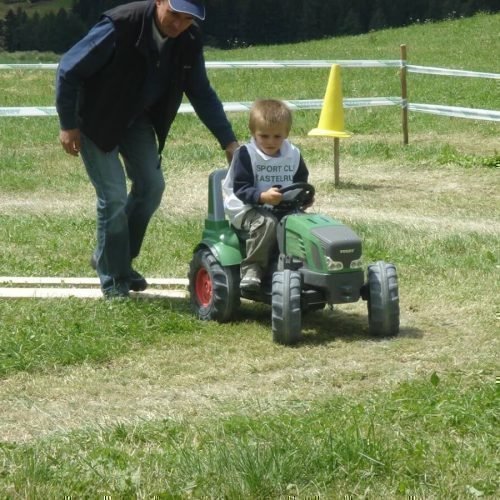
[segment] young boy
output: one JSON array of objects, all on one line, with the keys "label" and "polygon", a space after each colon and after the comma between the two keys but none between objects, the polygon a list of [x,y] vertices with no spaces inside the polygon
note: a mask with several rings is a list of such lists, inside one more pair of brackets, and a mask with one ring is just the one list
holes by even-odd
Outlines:
[{"label": "young boy", "polygon": [[228,174],[223,182],[224,204],[226,214],[235,228],[248,231],[249,235],[246,244],[246,257],[241,264],[241,276],[240,289],[254,290],[260,287],[262,277],[269,267],[269,261],[277,246],[276,231],[278,220],[271,209],[282,201],[282,195],[278,190],[296,182],[308,182],[308,171],[299,150],[287,140],[292,124],[292,114],[288,107],[278,99],[256,100],[250,111],[249,126],[252,137],[250,142],[240,147],[234,154]]}]

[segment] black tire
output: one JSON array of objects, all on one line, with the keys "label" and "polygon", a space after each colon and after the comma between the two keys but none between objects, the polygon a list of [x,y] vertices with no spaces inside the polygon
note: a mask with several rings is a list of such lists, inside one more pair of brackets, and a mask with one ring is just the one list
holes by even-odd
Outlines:
[{"label": "black tire", "polygon": [[368,266],[368,313],[369,331],[371,335],[384,337],[396,335],[399,331],[400,320],[399,297],[397,272],[395,265],[379,261]]},{"label": "black tire", "polygon": [[272,288],[272,323],[273,341],[280,344],[289,345],[295,344],[300,339],[301,333],[301,276],[299,272],[288,270],[273,273]]},{"label": "black tire", "polygon": [[239,266],[222,267],[208,248],[201,248],[195,252],[191,261],[188,277],[191,308],[197,317],[202,320],[215,320],[219,322],[228,322],[233,316],[240,304],[239,283]]}]

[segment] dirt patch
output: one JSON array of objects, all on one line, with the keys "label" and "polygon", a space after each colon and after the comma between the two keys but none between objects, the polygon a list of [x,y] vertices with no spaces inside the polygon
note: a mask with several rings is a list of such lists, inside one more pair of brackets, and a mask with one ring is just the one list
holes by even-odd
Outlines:
[{"label": "dirt patch", "polygon": [[[311,170],[311,182],[317,186],[316,202],[311,211],[323,213],[352,222],[386,221],[418,228],[433,227],[445,231],[475,231],[495,234],[500,230],[500,207],[496,212],[491,212],[491,199],[500,199],[497,183],[492,183],[491,171],[487,169],[444,169],[432,170],[382,164],[372,164],[368,166],[352,163],[341,164],[341,182],[337,188],[333,183],[333,164],[315,165]],[[50,193],[36,193],[28,199],[24,196],[4,194],[0,200],[0,212],[5,215],[30,214],[38,213],[93,216],[95,209],[94,195],[90,187],[76,197],[69,195],[55,197]],[[157,216],[174,217],[197,217],[204,220],[208,203],[206,184],[208,173],[200,175],[204,182],[194,186],[186,181],[185,174],[166,171],[167,189]]]}]

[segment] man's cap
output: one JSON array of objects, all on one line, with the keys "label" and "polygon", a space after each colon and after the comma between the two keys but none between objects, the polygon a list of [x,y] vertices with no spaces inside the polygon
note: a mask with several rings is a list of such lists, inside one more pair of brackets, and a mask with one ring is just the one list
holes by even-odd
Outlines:
[{"label": "man's cap", "polygon": [[169,0],[170,5],[171,9],[177,12],[189,14],[203,21],[205,18],[205,7],[203,1],[195,0]]}]

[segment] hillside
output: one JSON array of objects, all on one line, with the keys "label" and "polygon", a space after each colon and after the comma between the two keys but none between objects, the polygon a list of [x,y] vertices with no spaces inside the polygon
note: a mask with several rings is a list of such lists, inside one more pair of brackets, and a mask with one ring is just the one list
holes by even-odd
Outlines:
[{"label": "hillside", "polygon": [[2,0],[0,3],[0,18],[3,18],[10,9],[15,10],[21,8],[27,12],[29,16],[37,11],[40,14],[44,14],[51,11],[56,12],[61,8],[70,9],[72,4],[72,0],[41,0],[35,3],[25,0],[16,1],[10,0]]},{"label": "hillside", "polygon": [[[382,29],[393,28],[446,20],[468,18],[480,12],[496,13],[499,9],[497,0],[471,0],[465,3],[461,0],[449,0],[439,4],[431,0],[421,0],[406,7],[402,4],[383,0],[359,0],[353,5],[342,0],[315,3],[304,0],[293,0],[293,4],[284,0],[276,2],[265,0],[254,2],[247,0],[235,3],[231,0],[219,0],[215,3],[207,3],[208,15],[203,24],[203,31],[208,45],[226,50],[244,47],[267,46],[273,44],[293,43],[314,39],[319,40],[333,36],[340,37],[378,32]],[[102,12],[128,0],[0,0],[0,50],[11,52],[35,50],[63,53],[87,32],[88,28],[97,20]],[[277,24],[283,27],[279,30],[273,29]]]}]

